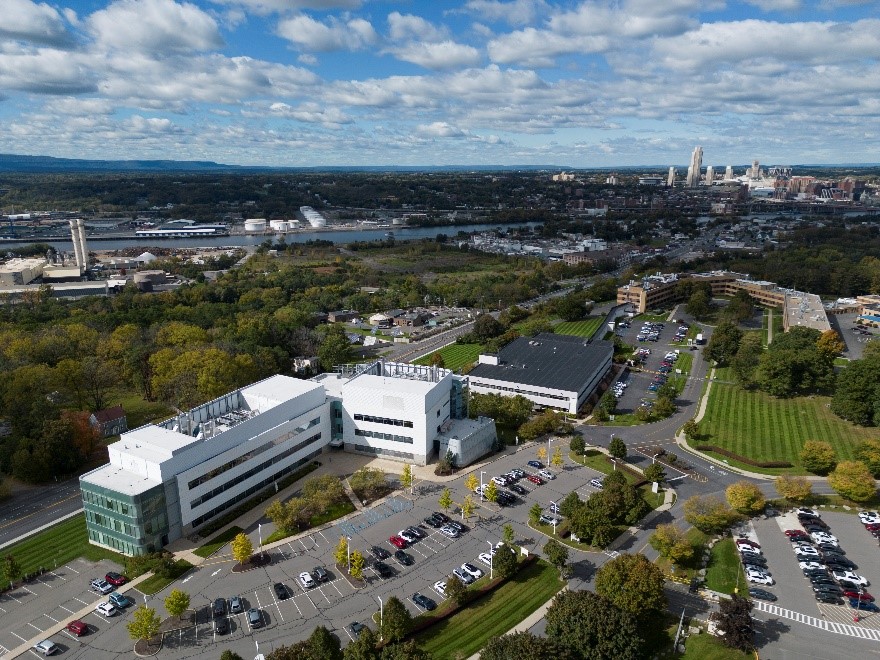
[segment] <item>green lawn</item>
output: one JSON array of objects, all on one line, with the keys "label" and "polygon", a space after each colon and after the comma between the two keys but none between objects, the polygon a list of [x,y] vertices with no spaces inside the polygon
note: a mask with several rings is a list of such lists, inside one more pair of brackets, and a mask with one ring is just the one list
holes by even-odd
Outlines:
[{"label": "green lawn", "polygon": [[482,648],[490,637],[503,635],[556,594],[564,584],[559,578],[557,569],[541,560],[524,569],[490,594],[470,604],[452,616],[418,634],[415,638],[419,645],[436,660],[468,657]]},{"label": "green lawn", "polygon": [[232,540],[235,536],[243,531],[239,526],[233,526],[221,534],[218,535],[194,551],[194,554],[204,558],[207,558],[216,552],[221,548]]},{"label": "green lawn", "polygon": [[[790,461],[795,467],[792,473],[807,474],[801,465],[799,455],[804,443],[809,440],[821,440],[832,444],[839,460],[852,460],[854,447],[859,441],[870,438],[880,438],[880,429],[860,427],[839,418],[829,410],[830,398],[821,396],[799,397],[788,399],[775,399],[762,392],[741,390],[738,386],[715,381],[712,386],[706,414],[700,423],[703,436],[697,444],[712,444],[752,459],[762,461]],[[716,370],[718,381],[732,381],[727,369]],[[779,470],[743,466],[750,470],[776,474]],[[728,459],[733,466],[735,461]]]},{"label": "green lawn", "polygon": [[146,579],[135,587],[139,591],[145,594],[152,595],[158,593],[185,574],[190,569],[194,566],[183,558],[175,561],[171,574],[165,577],[155,574]]},{"label": "green lawn", "polygon": [[[708,539],[707,535],[695,528],[691,527],[686,533],[686,537],[695,551],[690,560],[675,565],[674,575],[689,580],[696,576],[701,566],[701,558],[703,549]],[[672,568],[673,564],[669,559],[659,556],[655,563],[658,565],[665,574],[673,574]]]},{"label": "green lawn", "polygon": [[[608,456],[596,450],[587,450],[585,456],[577,456],[571,451],[569,457],[574,461],[608,475],[616,468]],[[642,480],[642,476],[629,469],[624,469],[623,472],[628,482],[632,484]]]},{"label": "green lawn", "polygon": [[[478,344],[461,344],[453,343],[438,350],[434,353],[438,353],[442,356],[444,363],[444,367],[453,371],[458,371],[465,367],[469,366],[476,361],[482,349],[482,345]],[[414,364],[428,365],[433,353],[415,360]]]},{"label": "green lawn", "polygon": [[31,573],[41,568],[52,569],[81,556],[93,562],[107,558],[123,566],[125,559],[122,555],[89,543],[84,515],[80,514],[62,522],[27,539],[1,550],[3,556],[11,555],[18,561],[23,573]]},{"label": "green lawn", "polygon": [[570,322],[563,322],[554,326],[553,330],[556,334],[571,335],[587,338],[591,337],[603,323],[605,318],[604,316],[594,316],[580,321]]},{"label": "green lawn", "polygon": [[683,660],[755,660],[755,656],[727,647],[718,637],[705,633],[693,635],[687,637],[685,655],[677,656]]},{"label": "green lawn", "polygon": [[706,574],[706,585],[708,589],[723,593],[731,594],[738,585],[741,593],[748,589],[748,584],[745,579],[741,563],[733,539],[725,538],[715,544],[711,550],[711,554]]},{"label": "green lawn", "polygon": [[174,409],[160,402],[152,402],[144,400],[140,394],[122,390],[110,398],[109,406],[121,405],[126,413],[128,428],[135,429],[146,424],[167,419],[176,413]]}]

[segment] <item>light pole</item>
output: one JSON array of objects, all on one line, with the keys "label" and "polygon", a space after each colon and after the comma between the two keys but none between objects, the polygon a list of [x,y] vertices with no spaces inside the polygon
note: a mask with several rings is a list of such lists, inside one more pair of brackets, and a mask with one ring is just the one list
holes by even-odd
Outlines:
[{"label": "light pole", "polygon": [[348,569],[349,575],[351,572],[351,564],[350,545],[351,537],[347,536],[346,535],[347,542],[346,546],[347,550]]},{"label": "light pole", "polygon": [[860,586],[858,589],[858,594],[856,612],[852,620],[857,623],[860,621],[860,612],[861,598],[865,588]]},{"label": "light pole", "polygon": [[550,445],[552,440],[549,436],[548,438],[547,460],[548,468],[550,464],[551,452],[551,450]]},{"label": "light pole", "polygon": [[613,470],[616,471],[616,459],[614,458],[609,459],[611,460],[613,466]]},{"label": "light pole", "polygon": [[480,490],[481,502],[484,501],[484,497],[483,492],[484,491],[483,476],[486,472],[481,470],[480,475]]},{"label": "light pole", "polygon": [[383,602],[381,596],[377,596],[377,598],[380,604],[380,640],[381,642],[383,638],[382,634],[383,618]]},{"label": "light pole", "polygon": [[490,546],[490,551],[489,555],[490,561],[490,580],[494,579],[494,573],[493,569],[494,559],[493,553],[494,547],[491,541],[486,541]]},{"label": "light pole", "polygon": [[258,534],[260,551],[261,557],[262,555],[262,543],[261,528],[261,524],[262,523],[258,524]]}]

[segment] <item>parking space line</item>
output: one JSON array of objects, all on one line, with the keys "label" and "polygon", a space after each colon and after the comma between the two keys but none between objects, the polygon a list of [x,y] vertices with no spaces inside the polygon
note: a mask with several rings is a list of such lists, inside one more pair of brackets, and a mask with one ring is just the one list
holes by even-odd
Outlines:
[{"label": "parking space line", "polygon": [[46,614],[41,615],[49,618],[56,623],[59,623],[59,620],[58,620],[47,614]]},{"label": "parking space line", "polygon": [[26,622],[26,625],[28,625],[37,630],[37,631],[42,633],[44,631],[43,630],[32,623],[30,622]]},{"label": "parking space line", "polygon": [[89,605],[89,603],[77,597],[74,597],[74,599],[85,605]]},{"label": "parking space line", "polygon": [[36,592],[34,592],[26,587],[27,586],[22,585],[22,588],[26,591],[27,591],[33,595],[37,596]]},{"label": "parking space line", "polygon": [[318,533],[328,544],[330,543],[326,536],[324,535],[322,531],[319,530]]},{"label": "parking space line", "polygon": [[331,601],[323,591],[322,587],[320,586],[318,586],[318,590],[329,604]]},{"label": "parking space line", "polygon": [[10,635],[11,634],[15,636],[23,642],[28,642],[28,640],[22,637],[13,631],[10,631]]},{"label": "parking space line", "polygon": [[303,616],[302,612],[301,610],[296,602],[296,597],[292,597],[291,600],[296,608],[297,608],[299,614],[302,619]]},{"label": "parking space line", "polygon": [[45,586],[46,586],[51,589],[54,589],[54,587],[37,577],[36,580]]},{"label": "parking space line", "polygon": [[278,601],[273,590],[272,595],[272,597],[275,605],[280,617],[283,623],[284,619],[284,618]]},{"label": "parking space line", "polygon": [[64,577],[63,574],[57,573],[53,571],[49,571],[51,574],[63,580],[67,581],[67,578]]},{"label": "parking space line", "polygon": [[336,585],[336,581],[337,582],[340,580],[335,580],[330,583],[335,589],[336,589],[340,596],[343,596],[342,592],[339,589]]},{"label": "parking space line", "polygon": [[286,544],[290,549],[292,557],[296,555],[296,551],[295,551],[290,543],[291,542],[286,543]]},{"label": "parking space line", "polygon": [[303,547],[305,551],[309,549],[303,542],[302,538],[298,539],[298,540]]},{"label": "parking space line", "polygon": [[79,574],[81,572],[74,569],[68,565],[66,565],[64,566],[75,573]]}]

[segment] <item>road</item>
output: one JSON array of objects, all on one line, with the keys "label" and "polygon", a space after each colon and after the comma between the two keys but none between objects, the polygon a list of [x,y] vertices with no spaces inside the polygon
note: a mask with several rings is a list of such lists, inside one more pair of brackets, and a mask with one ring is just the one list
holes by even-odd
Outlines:
[{"label": "road", "polygon": [[82,508],[78,479],[71,479],[49,486],[39,486],[29,487],[13,494],[11,498],[0,504],[0,548],[11,541],[77,510]]}]

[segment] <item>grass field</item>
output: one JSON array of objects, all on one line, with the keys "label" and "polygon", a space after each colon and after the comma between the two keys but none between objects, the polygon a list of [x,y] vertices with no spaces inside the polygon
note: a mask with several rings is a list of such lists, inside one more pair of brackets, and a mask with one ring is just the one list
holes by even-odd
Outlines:
[{"label": "grass field", "polygon": [[[690,580],[697,575],[701,567],[701,560],[702,552],[708,538],[706,535],[695,528],[692,527],[686,531],[686,537],[695,551],[690,560],[675,565],[674,575],[678,577],[682,577]],[[673,574],[672,568],[673,564],[670,560],[664,557],[658,557],[655,563],[665,574],[669,575]]]},{"label": "grass field", "polygon": [[145,401],[140,394],[124,391],[119,391],[116,396],[112,396],[109,405],[122,405],[126,413],[128,428],[134,429],[149,423],[165,420],[175,414],[174,409],[160,402]]},{"label": "grass field", "polygon": [[580,321],[560,323],[553,327],[555,334],[570,335],[587,338],[591,337],[604,322],[604,316],[594,316]]},{"label": "grass field", "polygon": [[125,558],[121,555],[89,543],[84,514],[79,514],[29,538],[2,550],[2,556],[12,555],[18,562],[24,574],[31,573],[43,568],[51,569],[82,556],[91,561],[98,561],[106,558],[123,565]]},{"label": "grass field", "polygon": [[[852,459],[854,446],[863,439],[880,437],[880,429],[860,427],[839,418],[828,409],[830,398],[818,396],[776,399],[761,392],[742,390],[736,385],[713,382],[706,413],[700,424],[703,438],[698,442],[715,445],[749,458],[761,461],[790,461],[795,467],[793,473],[807,474],[801,465],[799,455],[804,443],[809,440],[826,441],[834,447],[839,460]],[[724,368],[716,371],[718,381],[732,381],[732,377]],[[775,474],[781,471],[744,466],[751,470]]]},{"label": "grass field", "polygon": [[239,526],[233,526],[221,534],[217,535],[208,542],[204,544],[194,551],[194,554],[204,558],[207,558],[216,552],[221,548],[228,543],[239,533],[243,531]]},{"label": "grass field", "polygon": [[557,569],[542,560],[527,567],[490,594],[474,602],[452,616],[417,635],[416,640],[422,648],[436,660],[468,657],[482,648],[490,637],[502,635],[533,612],[561,589],[564,583],[559,579]]},{"label": "grass field", "polygon": [[172,583],[180,578],[194,566],[191,563],[183,559],[179,559],[174,562],[172,573],[166,577],[155,574],[147,578],[135,587],[139,591],[144,594],[153,595],[160,592]]},{"label": "grass field", "polygon": [[729,538],[725,538],[714,545],[711,550],[711,554],[706,573],[706,585],[708,589],[729,594],[733,593],[737,585],[741,592],[746,591],[749,586],[745,579],[741,563],[733,541]]},{"label": "grass field", "polygon": [[[443,358],[445,368],[449,369],[453,371],[458,371],[476,361],[482,349],[481,344],[460,344],[454,343],[440,349],[435,353],[439,353]],[[415,364],[428,365],[434,352],[415,361]]]},{"label": "grass field", "polygon": [[754,660],[755,656],[726,646],[718,637],[706,633],[695,635],[691,635],[687,638],[685,654],[679,657],[683,660]]}]

